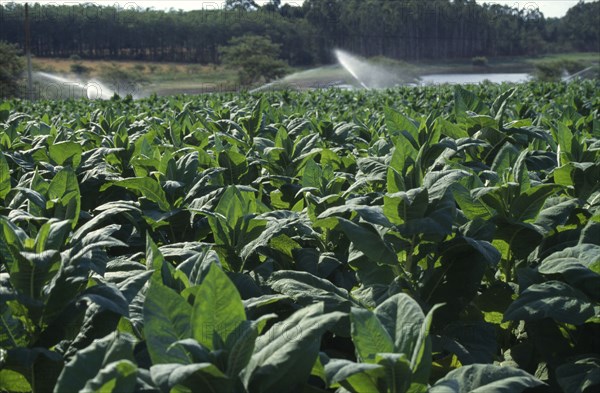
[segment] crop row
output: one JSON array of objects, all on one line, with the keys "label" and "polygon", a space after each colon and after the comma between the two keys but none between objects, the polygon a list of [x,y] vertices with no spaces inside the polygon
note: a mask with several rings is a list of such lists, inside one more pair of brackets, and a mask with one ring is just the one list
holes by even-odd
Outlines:
[{"label": "crop row", "polygon": [[565,83],[530,83],[519,87],[497,86],[400,88],[381,91],[320,91],[111,100],[107,101],[12,101],[0,104],[0,391],[41,391],[386,392],[549,391],[586,392],[600,385],[600,102],[598,81]]}]

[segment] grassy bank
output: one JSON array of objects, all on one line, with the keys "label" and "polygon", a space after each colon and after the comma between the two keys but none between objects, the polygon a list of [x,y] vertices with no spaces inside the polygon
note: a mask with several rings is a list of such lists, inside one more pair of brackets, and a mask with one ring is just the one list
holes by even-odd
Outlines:
[{"label": "grassy bank", "polygon": [[537,56],[507,57],[488,57],[486,66],[479,66],[473,65],[472,59],[460,59],[444,61],[439,60],[410,63],[418,69],[421,75],[437,73],[461,73],[484,72],[497,72],[501,73],[522,72],[530,73],[535,71],[538,65],[551,62],[576,63],[581,64],[582,68],[588,67],[595,63],[600,62],[600,56],[596,53],[563,53]]},{"label": "grassy bank", "polygon": [[[73,77],[107,80],[113,73],[119,73],[122,77],[138,81],[143,86],[142,90],[149,94],[167,95],[180,93],[195,94],[222,91],[238,90],[236,72],[219,65],[209,65],[129,61],[58,59],[51,58],[33,58],[34,70],[65,75]],[[529,57],[507,57],[489,58],[486,65],[473,65],[472,59],[443,60],[412,62],[405,62],[382,58],[375,58],[368,60],[409,78],[422,75],[444,73],[509,73],[516,72],[533,73],[540,68],[569,66],[576,71],[599,62],[598,53],[568,53]],[[301,71],[307,72],[291,76],[290,82],[308,86],[313,85],[326,85],[334,81],[351,83],[351,77],[340,67],[331,66],[314,69],[292,69],[290,73]],[[82,71],[78,75],[77,70]]]}]

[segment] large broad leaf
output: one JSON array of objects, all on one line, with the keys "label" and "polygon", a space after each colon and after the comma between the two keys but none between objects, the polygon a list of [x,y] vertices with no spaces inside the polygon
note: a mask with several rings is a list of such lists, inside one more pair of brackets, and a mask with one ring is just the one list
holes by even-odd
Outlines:
[{"label": "large broad leaf", "polygon": [[228,150],[220,153],[218,157],[218,161],[220,166],[226,169],[226,170],[223,174],[225,177],[227,184],[231,185],[238,184],[241,177],[248,172],[248,163],[246,158],[243,154],[236,152],[232,150]]},{"label": "large broad leaf", "polygon": [[574,361],[565,363],[556,368],[556,377],[560,385],[565,393],[583,393],[587,391],[591,392],[596,386],[595,390],[600,384],[600,358],[596,357],[584,357]]},{"label": "large broad leaf", "polygon": [[[412,381],[412,373],[410,363],[405,354],[389,353],[381,353],[377,355],[375,360],[377,364],[384,366],[385,372],[385,383],[388,392],[406,392],[411,385]],[[428,382],[423,383],[418,385],[422,385],[423,389],[417,388],[415,385],[415,392],[420,391],[425,391]]]},{"label": "large broad leaf", "polygon": [[186,392],[190,391],[209,392],[229,391],[227,384],[227,378],[215,365],[208,363],[196,363],[188,365],[172,364],[164,364],[154,365],[150,368],[150,372],[152,379],[163,392]]},{"label": "large broad leaf", "polygon": [[244,383],[247,390],[254,392],[269,392],[292,391],[306,383],[319,352],[321,337],[325,331],[332,328],[345,314],[337,312],[324,314],[324,305],[321,303],[301,309],[284,321],[274,325],[258,339],[253,356],[245,370]]},{"label": "large broad leaf", "polygon": [[383,325],[373,312],[365,309],[353,308],[350,315],[351,325],[351,331],[352,339],[356,349],[357,356],[362,362],[375,363],[375,358],[377,353],[389,353],[394,352],[394,342],[393,337]]},{"label": "large broad leaf", "polygon": [[518,221],[524,222],[526,221],[535,219],[539,213],[547,198],[554,194],[563,187],[552,184],[545,184],[530,188],[520,195],[511,203],[510,210],[510,214]]},{"label": "large broad leaf", "polygon": [[[1,363],[0,380],[7,376],[10,380],[0,382],[0,386],[6,383],[13,385],[10,388],[1,390],[9,392],[18,391],[26,384],[32,387],[29,391],[35,391],[50,392],[55,386],[58,378],[64,368],[64,364],[63,357],[58,352],[52,351],[42,347],[29,348],[19,347],[7,351],[3,349],[0,350],[1,354]],[[16,372],[6,374],[8,370]]]},{"label": "large broad leaf", "polygon": [[449,373],[435,384],[429,391],[431,393],[485,393],[489,392],[508,393],[519,393],[527,389],[545,384],[523,370],[509,367],[502,367],[491,365],[469,365],[457,369]]},{"label": "large broad leaf", "polygon": [[[133,352],[134,342],[132,337],[125,334],[111,334],[101,339],[94,341],[90,346],[78,352],[71,361],[66,364],[54,388],[54,392],[74,392],[94,386],[98,388],[111,379],[116,378],[115,383],[118,379],[127,387],[131,382],[131,375],[135,373],[136,368],[134,363]],[[132,381],[135,383],[135,375]]]},{"label": "large broad leaf", "polygon": [[7,369],[2,369],[4,370],[0,370],[0,391],[6,392],[21,393],[27,393],[32,391],[30,383],[27,380],[24,375],[18,372]]},{"label": "large broad leaf", "polygon": [[591,244],[581,244],[577,246],[566,248],[564,250],[556,252],[547,257],[538,268],[539,273],[550,275],[557,274],[561,274],[568,283],[591,296],[596,300],[600,300],[600,274],[591,268],[600,262],[600,246]]},{"label": "large broad leaf", "polygon": [[71,165],[73,168],[77,168],[81,160],[82,152],[83,150],[81,145],[77,143],[68,141],[64,142],[54,143],[50,144],[48,148],[49,152],[49,157],[57,164],[63,166]]},{"label": "large broad leaf", "polygon": [[470,174],[463,170],[445,170],[443,171],[433,171],[426,174],[423,180],[423,185],[428,191],[428,196],[430,201],[437,200],[443,198],[447,190],[463,178],[470,176]]},{"label": "large broad leaf", "polygon": [[554,230],[560,225],[564,225],[570,216],[573,210],[581,204],[578,200],[574,199],[561,200],[557,198],[549,198],[546,202],[545,207],[540,212],[535,221],[535,225],[542,228],[547,232]]},{"label": "large broad leaf", "polygon": [[279,271],[272,274],[269,280],[272,289],[277,292],[287,295],[299,304],[304,306],[323,301],[327,307],[339,308],[345,305],[349,305],[351,301],[348,292],[344,289],[337,287],[329,281],[318,277],[306,272],[294,271]]},{"label": "large broad leaf", "polygon": [[469,134],[462,127],[447,120],[441,117],[436,119],[436,126],[441,134],[449,137],[453,139],[457,140],[461,138],[468,138]]},{"label": "large broad leaf", "polygon": [[419,147],[419,135],[418,131],[419,127],[418,123],[395,110],[391,108],[387,107],[384,109],[385,115],[385,123],[389,133],[393,135],[400,133],[405,136],[408,141],[417,151]]},{"label": "large broad leaf", "polygon": [[392,339],[394,344],[394,352],[406,354],[409,359],[414,351],[425,316],[417,302],[407,295],[402,293],[392,296],[377,307],[374,312],[377,317]]},{"label": "large broad leaf", "polygon": [[163,211],[169,211],[171,210],[164,191],[161,187],[157,180],[149,177],[139,177],[135,178],[131,178],[105,183],[100,189],[101,192],[111,186],[119,186],[138,193],[149,200],[158,204],[159,208]]},{"label": "large broad leaf", "polygon": [[0,199],[4,199],[11,189],[10,169],[6,160],[5,156],[0,151]]},{"label": "large broad leaf", "polygon": [[[445,327],[442,333],[442,344],[444,348],[456,354],[461,364],[465,365],[477,363],[483,363],[492,364],[498,351],[497,334],[497,327],[491,323],[480,321],[468,322],[462,321],[458,321],[450,324]],[[501,317],[501,313],[497,313],[499,320]]]},{"label": "large broad leaf", "polygon": [[597,180],[600,176],[600,163],[594,163],[588,162],[584,163],[570,162],[567,164],[556,168],[553,173],[555,183],[566,186],[574,186],[574,195],[582,200],[586,200],[596,192],[599,190],[599,184]]},{"label": "large broad leaf", "polygon": [[456,85],[454,89],[454,113],[457,118],[462,118],[467,115],[466,111],[478,113],[482,113],[485,107],[478,97],[473,93],[460,86],[461,85]]},{"label": "large broad leaf", "polygon": [[544,283],[531,285],[509,306],[504,315],[504,320],[517,320],[532,321],[539,320],[545,318],[552,318],[557,321],[576,325],[580,325],[594,315],[594,306],[584,294],[567,284],[559,281],[549,281]]},{"label": "large broad leaf", "polygon": [[3,298],[0,302],[0,346],[5,350],[7,350],[19,347],[26,347],[29,343],[30,337],[26,330],[22,321],[16,317],[11,309],[6,302],[6,300],[10,299],[6,292],[6,289],[0,287],[0,292]]},{"label": "large broad leaf", "polygon": [[235,339],[236,330],[240,324],[247,320],[242,300],[235,286],[221,269],[216,264],[212,264],[208,273],[195,293],[196,297],[191,313],[192,331],[193,337],[203,345],[210,349],[216,349],[213,342],[214,334],[218,335],[223,342],[229,343],[231,334]]},{"label": "large broad leaf", "polygon": [[227,375],[233,378],[237,377],[247,365],[252,356],[258,336],[261,332],[269,319],[276,317],[276,314],[269,314],[263,316],[256,321],[247,321],[242,324],[241,328],[238,328],[239,334],[237,334],[232,343],[227,362]]},{"label": "large broad leaf", "polygon": [[137,380],[137,373],[138,369],[135,363],[129,360],[119,360],[106,365],[98,373],[93,379],[88,381],[82,390],[80,390],[81,393],[110,392],[119,393],[134,392]]},{"label": "large broad leaf", "polygon": [[428,192],[426,188],[418,188],[404,192],[400,192],[393,194],[389,194],[384,197],[384,202],[383,211],[387,218],[394,224],[399,225],[411,220],[422,218],[425,214],[429,203]]},{"label": "large broad leaf", "polygon": [[356,363],[348,360],[340,359],[330,359],[324,366],[325,377],[330,386],[338,384],[351,392],[374,392],[378,390],[377,380],[385,375],[384,367],[378,364],[364,363]]},{"label": "large broad leaf", "polygon": [[190,319],[192,308],[184,298],[171,289],[162,284],[161,280],[153,280],[146,294],[143,313],[144,317],[144,330],[149,354],[154,364],[161,363],[190,363],[191,360],[184,350],[179,347],[169,348],[174,342],[191,337],[192,333]]},{"label": "large broad leaf", "polygon": [[54,205],[54,217],[61,219],[69,219],[72,223],[72,229],[76,226],[79,218],[81,203],[81,197],[77,178],[75,172],[69,167],[65,167],[57,173],[50,183],[48,190],[48,196],[50,200],[48,203]]},{"label": "large broad leaf", "polygon": [[486,270],[490,268],[495,269],[500,260],[500,254],[489,242],[472,239],[465,237],[457,237],[441,245],[441,266],[435,269],[431,278],[425,282],[422,293],[423,298],[432,303],[444,303],[448,304],[438,313],[446,318],[453,320],[457,315],[476,295]]},{"label": "large broad leaf", "polygon": [[337,218],[340,227],[346,235],[352,242],[357,249],[361,251],[370,259],[380,264],[397,265],[398,259],[395,253],[371,225],[367,224],[358,224],[343,218]]}]

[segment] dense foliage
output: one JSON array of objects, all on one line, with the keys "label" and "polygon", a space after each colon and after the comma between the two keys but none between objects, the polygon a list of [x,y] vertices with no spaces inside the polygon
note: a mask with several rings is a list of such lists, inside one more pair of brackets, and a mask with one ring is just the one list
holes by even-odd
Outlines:
[{"label": "dense foliage", "polygon": [[272,43],[268,37],[247,35],[240,37],[236,37],[231,40],[228,45],[220,48],[223,63],[227,66],[237,68],[239,81],[243,85],[250,85],[260,82],[269,82],[284,75],[287,70],[287,64],[279,58],[280,49],[279,45]]},{"label": "dense foliage", "polygon": [[371,91],[266,92],[260,95],[220,95],[99,101],[9,101],[0,107],[0,391],[229,392],[432,392],[537,391],[592,392],[600,382],[600,81],[511,86],[432,87]]},{"label": "dense foliage", "polygon": [[[89,59],[127,59],[211,63],[220,63],[218,46],[224,46],[231,38],[249,34],[267,36],[282,47],[282,58],[295,67],[331,62],[331,50],[338,47],[363,56],[384,56],[402,60],[452,58],[470,58],[474,56],[509,56],[571,51],[598,51],[600,35],[600,1],[577,4],[561,19],[545,18],[535,7],[535,2],[515,2],[514,6],[479,4],[474,0],[313,0],[281,5],[279,1],[237,1],[203,2],[202,10],[187,12],[174,10],[167,12],[138,8],[134,2],[119,3],[112,7],[101,7],[91,4],[34,5],[30,8],[32,35],[32,53],[41,57],[68,57],[75,54]],[[4,2],[0,6],[0,39],[23,45],[24,5]]]},{"label": "dense foliage", "polygon": [[19,52],[15,45],[9,44],[3,41],[0,41],[0,98],[15,96],[19,93],[19,80],[23,71],[24,67],[23,59],[19,56]]}]

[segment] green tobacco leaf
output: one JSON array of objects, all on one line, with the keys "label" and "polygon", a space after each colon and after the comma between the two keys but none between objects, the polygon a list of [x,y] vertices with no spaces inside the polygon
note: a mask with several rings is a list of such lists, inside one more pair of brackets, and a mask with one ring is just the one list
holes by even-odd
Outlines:
[{"label": "green tobacco leaf", "polygon": [[491,110],[491,114],[495,116],[495,120],[501,124],[502,120],[508,100],[515,94],[516,88],[511,88],[499,95],[496,99],[492,105]]},{"label": "green tobacco leaf", "polygon": [[31,392],[32,390],[31,386],[25,377],[20,373],[8,369],[0,370],[0,391],[7,392],[20,393],[24,393]]},{"label": "green tobacco leaf", "polygon": [[326,380],[330,386],[337,384],[352,392],[374,392],[378,391],[377,380],[385,376],[384,368],[381,364],[361,363],[356,363],[348,360],[340,359],[332,359],[325,364],[324,368]]},{"label": "green tobacco leaf", "polygon": [[8,120],[10,115],[11,115],[11,106],[9,101],[4,101],[0,106],[0,122],[4,122]]},{"label": "green tobacco leaf", "polygon": [[368,258],[379,264],[385,264],[394,266],[398,264],[398,259],[396,255],[380,235],[376,232],[374,228],[368,224],[357,224],[352,221],[341,218],[337,218],[340,227],[346,235],[352,242],[358,250],[362,251]]},{"label": "green tobacco leaf", "polygon": [[561,186],[552,184],[545,184],[530,188],[522,194],[517,197],[511,204],[510,209],[510,214],[517,220],[523,222],[535,219],[539,213],[546,200],[562,188]]},{"label": "green tobacco leaf", "polygon": [[291,391],[304,385],[318,356],[322,334],[333,327],[345,314],[338,312],[324,313],[324,304],[316,304],[301,309],[285,320],[272,326],[267,332],[258,338],[253,356],[245,370],[244,385],[248,391],[257,392],[268,392]]},{"label": "green tobacco leaf", "polygon": [[436,126],[439,130],[441,134],[447,136],[456,140],[462,138],[468,138],[469,136],[466,130],[458,125],[451,122],[441,117],[436,119]]},{"label": "green tobacco leaf", "polygon": [[574,247],[570,247],[552,254],[545,259],[538,268],[539,273],[550,275],[555,274],[561,274],[566,282],[579,289],[591,296],[596,300],[600,300],[600,274],[592,270],[593,265],[600,262],[600,246],[591,244],[581,244]]},{"label": "green tobacco leaf", "polygon": [[184,298],[171,289],[163,285],[161,281],[153,280],[150,285],[146,294],[143,311],[144,321],[144,329],[148,351],[153,363],[180,363],[187,364],[191,360],[182,348],[178,347],[168,349],[174,342],[191,337],[190,315],[192,314],[192,308]]},{"label": "green tobacco leaf", "polygon": [[[540,212],[535,221],[535,225],[542,228],[547,232],[554,230],[560,225],[564,225],[570,216],[572,211],[580,205],[579,201],[575,199],[569,199],[546,207]],[[554,202],[554,200],[559,198],[551,198],[547,200],[547,204]]]},{"label": "green tobacco leaf", "polygon": [[76,227],[79,218],[81,203],[81,197],[77,178],[75,172],[69,167],[65,167],[57,173],[50,183],[48,190],[48,196],[50,200],[48,203],[54,202],[54,217],[61,219],[66,219],[71,220],[72,228]]},{"label": "green tobacco leaf", "polygon": [[93,286],[85,290],[81,295],[80,299],[88,301],[99,305],[104,309],[109,310],[119,315],[128,317],[129,314],[128,309],[129,304],[119,289],[113,283],[107,283]]},{"label": "green tobacco leaf", "polygon": [[51,219],[41,227],[35,239],[36,247],[36,252],[40,253],[45,250],[60,250],[63,246],[68,235],[71,230],[71,223],[67,220],[61,220]]},{"label": "green tobacco leaf", "polygon": [[584,294],[567,284],[559,281],[550,281],[540,284],[534,284],[530,286],[509,306],[504,315],[504,321],[510,320],[517,321],[521,320],[528,321],[533,321],[545,318],[552,318],[557,321],[576,325],[580,325],[590,318],[595,315],[594,306]]},{"label": "green tobacco leaf", "polygon": [[6,160],[5,156],[0,151],[0,199],[4,199],[11,189],[10,169]]},{"label": "green tobacco leaf", "polygon": [[302,174],[302,178],[301,182],[302,188],[313,188],[320,189],[322,185],[323,181],[323,170],[313,159],[309,159],[304,167]]},{"label": "green tobacco leaf", "polygon": [[[88,387],[87,391],[92,391],[92,385],[97,389],[112,378],[116,385],[119,380],[125,387],[130,386],[133,372],[133,379],[135,383],[135,372],[137,368],[134,363],[133,352],[134,342],[132,336],[112,333],[102,339],[94,341],[90,346],[77,352],[73,359],[66,364],[58,380],[53,392],[76,392]],[[115,366],[122,363],[120,367]],[[102,382],[101,386],[96,384]],[[106,391],[113,391],[112,388]]]},{"label": "green tobacco leaf", "polygon": [[232,150],[228,150],[219,154],[218,159],[219,165],[227,170],[223,174],[227,180],[226,184],[235,185],[233,184],[238,184],[241,177],[248,172],[248,163],[246,157],[242,154],[236,152]]},{"label": "green tobacco leaf", "polygon": [[252,356],[254,349],[256,340],[259,334],[257,323],[247,321],[250,323],[246,324],[243,329],[238,328],[238,332],[241,331],[237,336],[231,347],[227,363],[227,368],[226,373],[229,377],[234,378],[238,376],[242,370],[246,367]]},{"label": "green tobacco leaf", "polygon": [[599,190],[600,184],[597,180],[600,176],[600,163],[594,163],[588,162],[584,163],[570,162],[555,169],[553,173],[555,183],[565,186],[573,186],[575,196],[583,200],[587,200],[592,195]]},{"label": "green tobacco leaf", "polygon": [[457,118],[461,118],[466,116],[466,112],[468,111],[476,113],[483,113],[485,107],[478,97],[473,93],[467,90],[459,85],[454,86],[454,113]]},{"label": "green tobacco leaf", "polygon": [[409,360],[414,351],[425,316],[417,302],[409,296],[405,294],[396,294],[389,298],[377,307],[374,312],[377,317],[393,341],[394,345],[394,351],[380,351],[383,352],[395,352],[405,354]]},{"label": "green tobacco leaf", "polygon": [[538,228],[529,223],[517,222],[513,220],[503,219],[496,219],[497,229],[493,243],[497,250],[501,252],[504,259],[516,258],[524,261],[540,243],[543,239],[543,235]]},{"label": "green tobacco leaf", "polygon": [[[410,385],[411,385],[412,379],[410,363],[405,354],[389,353],[381,353],[376,356],[375,360],[377,364],[384,366],[385,372],[387,391],[396,392],[406,392]],[[424,385],[427,386],[427,381]]]},{"label": "green tobacco leaf", "polygon": [[[29,343],[29,336],[22,321],[15,317],[13,312],[4,299],[0,303],[0,346],[3,350],[7,350],[20,347],[26,347]],[[5,298],[6,294],[3,291],[1,295]],[[4,289],[0,289],[2,292]]]},{"label": "green tobacco leaf", "polygon": [[93,379],[89,380],[80,392],[85,393],[103,392],[125,393],[129,392],[133,393],[136,385],[137,377],[137,368],[136,364],[128,360],[121,360],[110,363],[103,367]]},{"label": "green tobacco leaf", "polygon": [[159,208],[163,211],[171,211],[170,205],[166,198],[166,194],[159,184],[155,179],[148,177],[138,177],[136,178],[129,178],[121,180],[109,182],[103,185],[100,189],[101,192],[112,186],[116,186],[125,188],[132,191],[135,191],[145,198],[158,204]]},{"label": "green tobacco leaf", "polygon": [[590,392],[595,389],[600,385],[600,359],[597,357],[584,357],[574,361],[562,364],[556,368],[556,377],[559,384],[565,393],[579,393]]},{"label": "green tobacco leaf", "polygon": [[513,174],[514,181],[520,185],[520,193],[522,194],[526,191],[531,187],[528,169],[526,164],[526,160],[530,150],[523,150],[519,155],[516,161],[512,170]]},{"label": "green tobacco leaf", "polygon": [[375,358],[377,353],[391,353],[395,351],[394,344],[395,331],[391,334],[374,313],[365,309],[353,308],[350,314],[351,326],[351,333],[353,342],[355,346],[358,357],[362,362],[375,363]]},{"label": "green tobacco leaf", "polygon": [[504,174],[503,173],[512,169],[519,154],[519,150],[512,144],[507,141],[498,152],[495,157],[490,169],[500,175]]},{"label": "green tobacco leaf", "polygon": [[428,191],[424,188],[416,188],[408,191],[385,195],[384,200],[383,212],[392,223],[399,225],[411,220],[422,218],[426,213],[429,202]]},{"label": "green tobacco leaf", "polygon": [[385,123],[389,133],[393,135],[399,132],[407,138],[409,142],[415,149],[419,149],[419,142],[418,123],[392,108],[387,107],[384,109],[385,119]]},{"label": "green tobacco leaf", "polygon": [[50,144],[48,148],[49,152],[49,157],[58,165],[65,166],[70,165],[74,168],[78,167],[80,163],[83,150],[81,145],[77,143],[68,141],[64,142],[54,143]]},{"label": "green tobacco leaf", "polygon": [[41,253],[37,253],[21,252],[17,259],[16,263],[11,266],[10,275],[9,279],[15,289],[22,294],[29,297],[30,300],[38,300],[42,295],[42,289],[55,275],[61,264],[60,254],[54,250],[49,250]]},{"label": "green tobacco leaf", "polygon": [[212,264],[208,273],[200,285],[196,294],[196,299],[192,308],[191,319],[193,337],[200,343],[210,349],[216,349],[213,342],[213,334],[218,335],[222,341],[230,345],[236,337],[238,327],[246,320],[246,316],[242,300],[235,286],[217,264]]},{"label": "green tobacco leaf", "polygon": [[501,367],[493,365],[474,365],[464,366],[450,372],[443,378],[437,381],[429,390],[430,393],[481,393],[494,392],[519,393],[527,389],[545,384],[526,372],[519,369],[508,367]]},{"label": "green tobacco leaf", "polygon": [[344,289],[337,287],[329,281],[318,277],[306,272],[294,271],[277,271],[270,276],[269,281],[271,288],[275,291],[288,296],[300,305],[305,306],[323,301],[327,307],[333,307],[337,309],[345,305],[349,305],[351,301],[348,292]]},{"label": "green tobacco leaf", "polygon": [[226,381],[226,377],[215,365],[208,363],[196,363],[187,365],[175,364],[162,364],[154,365],[150,368],[150,372],[152,379],[161,390],[163,392],[186,392],[190,391],[207,392],[229,391]]},{"label": "green tobacco leaf", "polygon": [[423,180],[423,185],[428,191],[428,197],[430,201],[438,200],[444,197],[448,189],[465,177],[471,176],[468,172],[461,170],[445,170],[443,171],[433,171],[426,174]]},{"label": "green tobacco leaf", "polygon": [[444,306],[441,304],[437,304],[430,309],[420,327],[419,333],[412,353],[408,359],[411,363],[409,364],[413,374],[411,381],[421,386],[427,386],[430,378],[432,363],[432,344],[429,335],[433,318],[435,311]]}]

